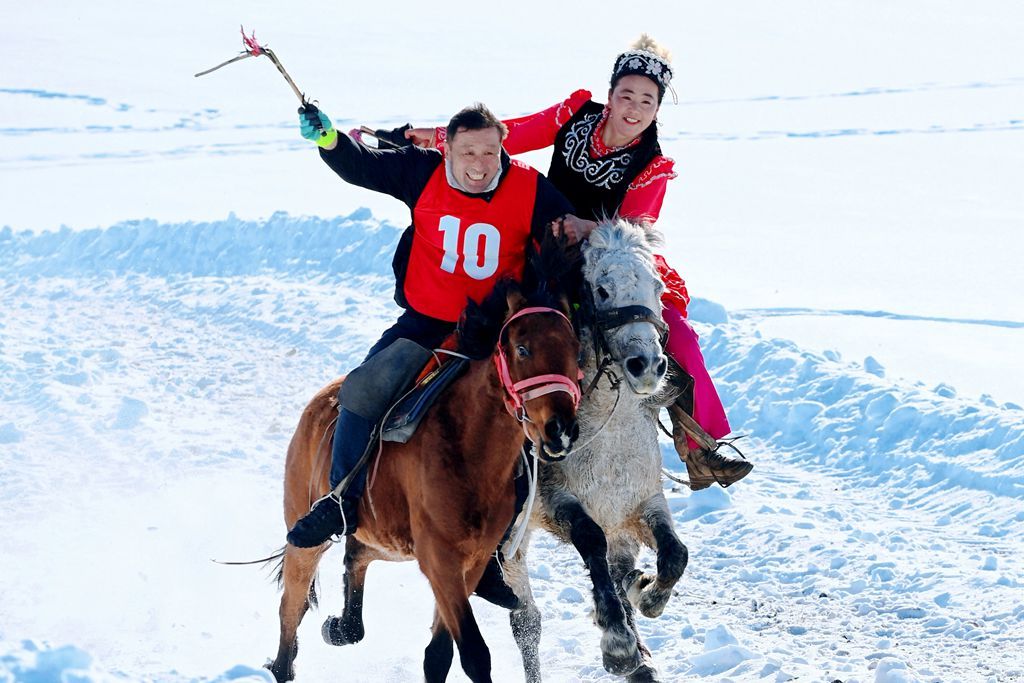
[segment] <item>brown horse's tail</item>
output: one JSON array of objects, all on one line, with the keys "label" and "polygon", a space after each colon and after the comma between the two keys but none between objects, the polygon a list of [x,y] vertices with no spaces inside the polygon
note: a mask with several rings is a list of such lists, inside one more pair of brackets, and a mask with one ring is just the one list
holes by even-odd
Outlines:
[{"label": "brown horse's tail", "polygon": [[233,566],[241,566],[262,564],[266,566],[275,561],[279,561],[275,569],[280,567],[286,550],[286,546],[282,546],[268,557],[246,561],[224,561],[213,559],[211,561],[220,565]]},{"label": "brown horse's tail", "polygon": [[[219,565],[232,566],[241,566],[260,565],[271,570],[274,582],[276,583],[278,590],[283,590],[283,582],[284,564],[287,546],[282,546],[272,554],[264,558],[247,561],[229,561],[211,560]],[[318,606],[318,600],[316,586],[316,576],[310,586],[308,598],[310,606],[314,608]]]}]

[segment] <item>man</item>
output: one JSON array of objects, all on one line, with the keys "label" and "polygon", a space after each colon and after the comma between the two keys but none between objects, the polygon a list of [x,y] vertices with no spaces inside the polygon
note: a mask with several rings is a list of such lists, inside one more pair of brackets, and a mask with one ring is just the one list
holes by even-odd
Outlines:
[{"label": "man", "polygon": [[485,106],[478,104],[457,113],[447,126],[447,145],[444,152],[408,146],[393,150],[372,149],[336,132],[326,116],[310,104],[299,110],[303,136],[319,145],[322,159],[346,182],[397,197],[411,209],[412,225],[402,234],[393,262],[396,279],[395,301],[406,310],[371,349],[362,365],[348,375],[339,394],[339,415],[335,432],[330,479],[332,493],[316,502],[312,508],[288,533],[288,542],[299,547],[316,547],[336,535],[349,534],[356,529],[358,504],[365,484],[365,468],[355,468],[368,446],[375,426],[424,364],[431,350],[452,332],[468,297],[480,301],[504,275],[521,276],[528,242],[540,239],[551,222],[573,211],[567,200],[536,170],[510,159],[501,146],[508,129]]}]

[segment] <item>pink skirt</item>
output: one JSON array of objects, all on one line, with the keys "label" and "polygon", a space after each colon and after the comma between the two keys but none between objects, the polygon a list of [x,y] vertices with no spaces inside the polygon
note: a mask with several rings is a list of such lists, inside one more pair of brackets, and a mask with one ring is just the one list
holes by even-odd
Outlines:
[{"label": "pink skirt", "polygon": [[[689,323],[674,307],[668,306],[662,308],[663,318],[669,329],[668,339],[665,350],[694,380],[694,397],[693,418],[710,436],[719,439],[729,434],[731,430],[721,401],[706,367],[698,342],[698,335]],[[688,437],[688,443],[691,449],[697,447],[696,443]]]}]

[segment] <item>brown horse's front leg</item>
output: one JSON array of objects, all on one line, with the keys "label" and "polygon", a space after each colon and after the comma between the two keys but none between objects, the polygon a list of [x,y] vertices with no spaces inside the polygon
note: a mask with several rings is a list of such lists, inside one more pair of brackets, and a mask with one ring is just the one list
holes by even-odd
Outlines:
[{"label": "brown horse's front leg", "polygon": [[659,492],[648,501],[643,510],[642,518],[652,532],[657,552],[657,576],[651,576],[635,568],[623,577],[622,585],[630,602],[646,617],[653,618],[661,615],[672,593],[674,587],[683,574],[688,562],[688,550],[675,533],[673,522],[668,506],[663,494]]},{"label": "brown horse's front leg", "polygon": [[432,628],[432,638],[424,652],[424,661],[423,665],[425,681],[431,683],[446,681],[454,655],[453,640],[443,621],[436,606]]},{"label": "brown horse's front leg", "polygon": [[446,679],[453,654],[452,639],[458,647],[461,665],[469,680],[475,683],[488,683],[492,682],[490,653],[477,624],[469,601],[470,587],[478,584],[488,560],[486,555],[478,562],[474,563],[467,557],[454,552],[451,544],[447,544],[436,536],[420,536],[417,546],[417,557],[421,569],[428,579],[435,597],[436,611],[432,640],[425,651],[424,672],[427,683],[440,683]]},{"label": "brown horse's front leg", "polygon": [[345,588],[345,603],[342,617],[329,616],[324,622],[321,631],[326,643],[337,646],[360,642],[365,634],[362,613],[366,571],[371,561],[378,558],[376,552],[350,535],[346,541],[345,568],[344,580]]},{"label": "brown horse's front leg", "polygon": [[316,548],[302,549],[289,545],[285,548],[282,566],[281,579],[283,590],[279,611],[280,625],[280,637],[278,653],[274,660],[267,665],[279,683],[294,680],[294,662],[297,652],[297,628],[313,600],[312,585],[318,564],[326,545]]}]

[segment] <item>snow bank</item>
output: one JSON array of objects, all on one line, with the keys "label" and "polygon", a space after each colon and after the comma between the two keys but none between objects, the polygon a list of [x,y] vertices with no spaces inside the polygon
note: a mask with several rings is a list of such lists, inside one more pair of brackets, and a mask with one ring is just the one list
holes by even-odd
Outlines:
[{"label": "snow bank", "polygon": [[[55,682],[80,683],[111,683],[117,681],[130,681],[132,677],[95,662],[91,654],[71,645],[53,646],[48,643],[28,640],[17,643],[0,642],[0,680],[22,683],[51,683]],[[266,669],[256,669],[242,665],[237,665],[210,679],[210,683],[247,682],[265,681],[274,683],[274,677]],[[164,673],[161,680],[188,680],[182,677]]]},{"label": "snow bank", "polygon": [[702,339],[707,363],[712,368],[735,432],[747,432],[805,460],[851,472],[890,488],[960,487],[1024,499],[1024,411],[970,400],[916,386],[907,387],[885,379],[875,368],[841,362],[837,356],[807,352],[789,341],[737,335],[729,326],[718,327]]},{"label": "snow bank", "polygon": [[280,211],[264,221],[244,221],[232,215],[224,221],[165,224],[150,220],[128,221],[106,228],[76,231],[65,228],[54,233],[13,232],[8,226],[0,230],[0,268],[24,275],[54,277],[60,276],[138,273],[159,276],[233,276],[255,274],[271,270],[321,277],[374,274],[390,275],[391,258],[402,229],[376,221],[367,209],[360,209],[343,218],[294,217]]},{"label": "snow bank", "polygon": [[[807,352],[790,342],[741,333],[720,305],[697,299],[692,305],[694,321],[718,324],[702,341],[709,366],[713,369],[734,429],[815,462],[853,471],[891,486],[955,486],[1024,498],[1024,410],[961,399],[947,391],[902,386],[888,380],[869,360],[862,366],[841,362],[836,355]],[[265,221],[245,221],[232,216],[221,222],[164,224],[151,220],[124,222],[105,229],[35,233],[0,230],[0,268],[21,276],[44,277],[137,273],[155,276],[235,276],[273,272],[330,281],[366,275],[386,277],[401,228],[376,220],[365,207],[345,217],[326,219],[275,214]],[[146,406],[126,401],[119,409],[114,425],[129,428],[146,414]],[[12,423],[0,425],[0,442],[16,442],[21,435]],[[692,501],[698,504],[728,505],[726,501]]]}]

